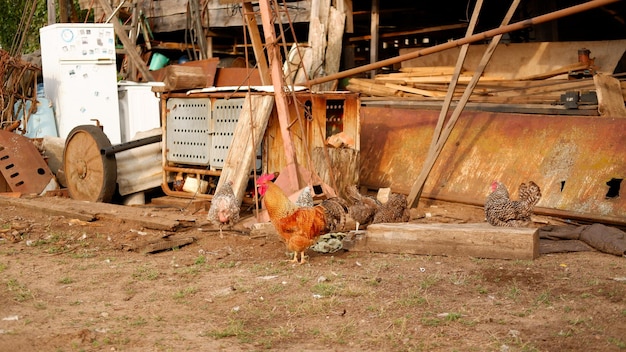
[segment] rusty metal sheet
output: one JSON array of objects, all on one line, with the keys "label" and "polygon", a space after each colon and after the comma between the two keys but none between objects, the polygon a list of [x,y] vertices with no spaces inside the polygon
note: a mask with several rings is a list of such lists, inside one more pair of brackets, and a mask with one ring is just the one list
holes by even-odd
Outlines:
[{"label": "rusty metal sheet", "polygon": [[[463,199],[482,205],[489,192],[490,183],[497,179],[505,183],[514,198],[518,184],[532,179],[539,184],[543,195],[538,207],[598,216],[626,218],[626,197],[620,196],[626,192],[626,184],[622,181],[626,176],[626,118],[605,118],[601,117],[545,115],[466,111],[461,116],[451,134],[424,187],[424,196],[445,199]],[[395,191],[408,194],[425,161],[439,112],[434,110],[362,106],[361,111],[361,138],[360,183],[371,188],[390,187]]]},{"label": "rusty metal sheet", "polygon": [[11,132],[0,130],[0,172],[4,178],[10,189],[14,192],[20,192],[24,194],[41,193],[50,182],[54,176],[47,164],[33,143],[27,138]]}]

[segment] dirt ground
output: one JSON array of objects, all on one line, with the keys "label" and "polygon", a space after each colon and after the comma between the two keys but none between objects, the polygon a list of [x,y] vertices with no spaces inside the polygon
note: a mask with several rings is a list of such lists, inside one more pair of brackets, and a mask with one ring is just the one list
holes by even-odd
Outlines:
[{"label": "dirt ground", "polygon": [[[0,211],[0,351],[503,351],[626,351],[626,259],[597,252],[581,252],[543,255],[533,261],[520,261],[339,251],[330,255],[309,251],[309,263],[298,266],[287,262],[284,246],[277,237],[249,235],[244,232],[225,232],[223,239],[206,221],[206,212],[145,207],[145,216],[157,217],[167,211],[198,222],[174,233],[148,229],[110,218],[87,222],[56,215],[44,215],[9,205]],[[484,222],[482,208],[433,202],[419,206],[411,222]],[[194,243],[146,255],[137,245],[169,235],[195,238]]]}]

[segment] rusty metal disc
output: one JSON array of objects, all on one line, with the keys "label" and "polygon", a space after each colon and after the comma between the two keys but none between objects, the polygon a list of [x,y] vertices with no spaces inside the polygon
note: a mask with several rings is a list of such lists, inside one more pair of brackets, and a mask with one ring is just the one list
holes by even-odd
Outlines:
[{"label": "rusty metal disc", "polygon": [[110,202],[115,192],[116,187],[117,167],[115,155],[107,156],[100,151],[111,146],[110,140],[98,126],[90,125],[80,125],[70,131],[65,143],[63,164],[69,193],[72,199],[83,200],[95,202]]}]

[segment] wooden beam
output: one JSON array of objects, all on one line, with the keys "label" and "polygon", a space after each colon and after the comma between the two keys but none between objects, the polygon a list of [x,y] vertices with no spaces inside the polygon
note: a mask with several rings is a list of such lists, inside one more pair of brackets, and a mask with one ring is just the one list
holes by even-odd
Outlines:
[{"label": "wooden beam", "polygon": [[243,2],[244,16],[244,22],[248,30],[254,54],[256,59],[261,81],[263,85],[271,85],[270,73],[264,48],[253,7],[253,5],[249,2],[245,1]]},{"label": "wooden beam", "polygon": [[[403,31],[388,33],[379,34],[379,38],[389,38],[407,36],[418,34],[431,33],[435,32],[455,29],[459,29],[463,28],[468,25],[464,23],[459,24],[444,25],[424,28],[416,30],[407,31]],[[347,40],[350,42],[354,42],[370,40],[373,37],[370,35],[366,35],[364,36],[352,37]]]},{"label": "wooden beam", "polygon": [[[461,47],[448,89],[443,102],[438,121],[431,140],[431,144],[429,149],[429,153],[433,153],[435,151],[437,143],[441,135],[441,131],[444,125],[452,99],[453,99],[456,87],[460,76],[463,70],[463,65],[469,48],[469,44],[465,44]],[[478,0],[475,5],[469,25],[466,32],[466,38],[473,34],[483,2],[482,0]]]},{"label": "wooden beam", "polygon": [[198,0],[188,0],[189,7],[192,24],[194,28],[195,36],[198,43],[200,47],[200,59],[206,59],[213,56],[208,51],[207,39],[204,34],[204,29],[201,20],[200,5]]},{"label": "wooden beam", "polygon": [[[470,97],[474,88],[496,49],[503,34],[499,34],[493,37],[482,58],[474,74],[463,95],[457,104],[449,120],[437,141],[435,147],[431,147],[425,163],[420,174],[414,184],[409,195],[407,200],[410,207],[416,207],[419,201],[420,196],[427,178],[430,173],[454,126]],[[502,26],[506,26],[514,14],[519,4],[520,0],[514,0],[509,9],[502,22]],[[436,140],[433,137],[433,142]],[[440,114],[440,121],[442,116]]]},{"label": "wooden beam", "polygon": [[495,227],[486,223],[464,224],[425,224],[399,223],[397,224],[380,224],[368,225],[366,235],[354,236],[344,241],[344,249],[352,251],[426,255],[436,255],[500,259],[523,260],[532,260],[539,257],[539,237],[535,228],[515,228]]},{"label": "wooden beam", "polygon": [[239,201],[242,202],[249,179],[250,171],[254,166],[258,149],[262,141],[274,104],[274,98],[269,95],[254,95],[246,94],[243,105],[233,136],[221,173],[217,187],[218,190],[227,179],[233,181],[233,190]]},{"label": "wooden beam", "polygon": [[113,10],[107,0],[98,0],[107,17],[113,15],[112,20],[115,32],[122,43],[131,62],[139,71],[144,79],[148,81],[154,81],[154,79],[146,64],[136,50],[136,46],[131,41],[119,20],[117,15],[113,14]]}]

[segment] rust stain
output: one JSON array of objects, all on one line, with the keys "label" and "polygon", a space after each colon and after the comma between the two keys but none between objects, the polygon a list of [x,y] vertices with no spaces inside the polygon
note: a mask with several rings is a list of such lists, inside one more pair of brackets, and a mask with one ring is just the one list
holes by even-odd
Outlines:
[{"label": "rust stain", "polygon": [[[626,197],[605,198],[609,188],[606,183],[613,179],[626,179],[626,119],[617,119],[581,116],[536,115],[467,111],[461,115],[425,185],[424,194],[443,197],[470,199],[482,204],[489,191],[489,184],[496,179],[503,181],[513,194],[520,183],[533,180],[541,186],[543,196],[537,206],[596,215],[622,217],[626,216]],[[408,194],[413,183],[421,171],[431,140],[439,111],[374,107],[363,106],[361,110],[361,154],[360,183],[372,188],[391,187],[396,191]],[[622,183],[622,193],[626,192],[626,183]]]}]

